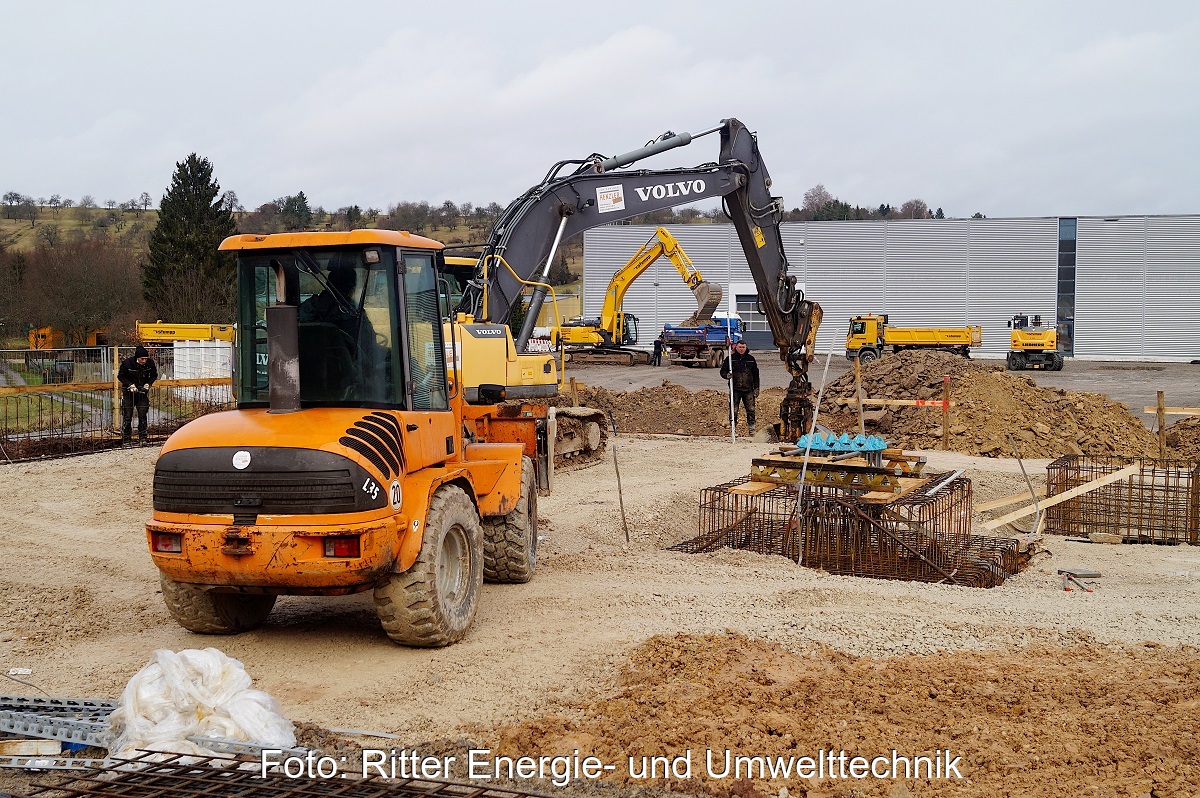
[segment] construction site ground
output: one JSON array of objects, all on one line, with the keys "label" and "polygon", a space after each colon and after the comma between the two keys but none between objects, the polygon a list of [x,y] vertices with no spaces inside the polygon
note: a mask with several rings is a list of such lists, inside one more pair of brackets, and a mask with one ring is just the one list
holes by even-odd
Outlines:
[{"label": "construction site ground", "polygon": [[[636,779],[627,758],[691,756],[691,779],[671,778],[669,789],[692,794],[822,796],[993,795],[1165,796],[1200,794],[1200,547],[1096,545],[1050,537],[1027,570],[991,590],[834,576],[800,567],[788,559],[728,550],[701,556],[664,551],[697,533],[698,491],[747,473],[750,460],[768,447],[745,438],[731,443],[714,427],[706,435],[622,435],[596,466],[560,474],[553,495],[542,498],[538,572],[528,585],[485,585],[475,626],[462,643],[435,651],[393,645],[379,627],[369,596],[283,598],[263,628],[235,637],[199,636],[178,628],[164,608],[142,530],[150,514],[154,449],[117,450],[89,456],[4,466],[0,526],[0,673],[26,667],[22,678],[53,696],[114,698],[156,649],[216,648],[244,662],[257,687],[278,697],[290,719],[307,724],[301,738],[353,757],[358,748],[401,747],[464,761],[467,746],[512,756],[592,754],[615,766],[599,783],[579,778],[560,790],[547,780],[533,785],[550,792],[633,795],[665,786],[663,779]],[[929,755],[949,748],[963,779],[754,778],[746,781],[706,773],[705,753],[784,758],[844,750],[849,756]],[[1139,409],[1164,388],[1170,405],[1197,404],[1196,366],[1069,363],[1063,373],[1033,374],[1034,383],[1102,391]],[[977,503],[1019,492],[1026,485],[1015,460],[930,451],[931,468],[967,470]],[[713,370],[580,368],[577,379],[608,391],[661,388],[663,378],[696,389],[721,387]],[[1095,592],[1064,591],[1057,569],[1082,566],[1102,573]],[[312,727],[367,730],[399,735],[398,740],[318,732]],[[787,377],[761,354],[765,386],[782,387]],[[21,791],[30,778],[0,771],[0,790]],[[1036,484],[1043,482],[1046,458],[1025,461]],[[11,682],[3,693],[36,694]]]}]

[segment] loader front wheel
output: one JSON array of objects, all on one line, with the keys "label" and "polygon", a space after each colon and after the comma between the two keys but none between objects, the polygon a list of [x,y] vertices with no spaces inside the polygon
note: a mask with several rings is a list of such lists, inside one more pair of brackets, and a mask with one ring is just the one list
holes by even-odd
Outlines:
[{"label": "loader front wheel", "polygon": [[465,492],[457,486],[444,485],[435,492],[428,510],[421,549],[414,564],[404,573],[392,574],[374,590],[374,602],[384,630],[393,641],[404,645],[424,647],[441,647],[459,641],[469,629],[477,611],[483,577],[483,531],[477,510]]},{"label": "loader front wheel", "polygon": [[161,576],[160,580],[163,598],[169,612],[182,627],[190,631],[203,634],[235,634],[256,628],[264,622],[274,606],[276,599],[274,595],[223,593],[208,591]]},{"label": "loader front wheel", "polygon": [[517,507],[506,515],[486,518],[482,520],[484,548],[483,563],[485,581],[504,583],[526,583],[532,578],[536,566],[537,524],[538,516],[536,475],[533,460],[524,456],[522,463],[521,489]]}]

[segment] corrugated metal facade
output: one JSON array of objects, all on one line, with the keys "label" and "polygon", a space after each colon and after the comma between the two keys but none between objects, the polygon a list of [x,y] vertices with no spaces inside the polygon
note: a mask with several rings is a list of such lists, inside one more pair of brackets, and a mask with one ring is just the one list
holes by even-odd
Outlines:
[{"label": "corrugated metal facade", "polygon": [[[794,276],[825,311],[817,349],[842,351],[849,318],[855,314],[885,312],[899,326],[983,325],[983,356],[1003,356],[1010,346],[1006,321],[1015,313],[1039,314],[1051,324],[1056,317],[1058,276],[1058,220],[1054,218],[917,220],[784,223],[782,233]],[[1200,358],[1200,330],[1178,322],[1200,315],[1200,216],[1078,219],[1075,331],[1075,355],[1098,358]],[[628,291],[624,308],[640,317],[642,342],[648,344],[664,323],[677,323],[695,310],[693,298],[669,263],[662,259]],[[585,315],[597,315],[608,280],[653,233],[652,225],[614,225],[585,232],[584,287]],[[732,224],[714,225],[674,225],[669,228],[706,278],[725,286],[752,281]],[[771,344],[764,336],[753,336],[751,345],[761,349]]]}]

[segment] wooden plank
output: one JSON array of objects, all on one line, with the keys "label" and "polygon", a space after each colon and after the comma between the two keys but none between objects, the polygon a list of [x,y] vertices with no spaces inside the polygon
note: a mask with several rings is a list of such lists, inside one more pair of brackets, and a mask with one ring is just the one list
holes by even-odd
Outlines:
[{"label": "wooden plank", "polygon": [[0,741],[0,756],[58,756],[61,752],[61,742],[57,740],[35,739],[6,739]]},{"label": "wooden plank", "polygon": [[767,492],[778,487],[778,484],[769,482],[758,482],[753,481],[729,488],[728,493],[740,495],[745,495],[752,496]]},{"label": "wooden plank", "polygon": [[899,491],[895,493],[883,491],[872,491],[856,497],[856,501],[865,504],[890,504],[925,485],[931,481],[927,478],[899,477],[898,481],[900,485]]},{"label": "wooden plank", "polygon": [[[944,403],[943,399],[892,400],[880,400],[866,399],[861,401],[864,406],[918,406],[943,407]],[[857,399],[850,399],[840,403],[851,405],[857,405]],[[957,406],[956,402],[950,401],[949,406],[952,408]]]},{"label": "wooden plank", "polygon": [[[973,510],[983,512],[1016,503],[1029,498],[1030,495],[1028,491],[1023,492],[974,505]],[[1039,499],[1045,497],[1047,492],[1046,486],[1041,486],[1035,490],[1034,495]]]},{"label": "wooden plank", "polygon": [[[38,385],[0,386],[0,395],[35,393],[53,393],[74,391],[110,390],[114,384],[110,382],[88,382],[86,383],[55,383]],[[160,380],[155,382],[152,387],[160,388],[215,386],[232,386],[232,379],[226,376],[218,378],[205,378]]]},{"label": "wooden plank", "polygon": [[1038,503],[1038,507],[1032,505],[992,520],[983,525],[984,530],[993,530],[1014,520],[1035,514],[1039,507],[1043,510],[1130,476],[1140,471],[1141,464],[1133,464],[1112,473],[1088,482]]},{"label": "wooden plank", "polygon": [[[1168,415],[1200,415],[1200,408],[1174,407],[1164,407],[1163,412]],[[1157,413],[1159,409],[1157,406],[1146,406],[1143,411],[1148,414]]]}]

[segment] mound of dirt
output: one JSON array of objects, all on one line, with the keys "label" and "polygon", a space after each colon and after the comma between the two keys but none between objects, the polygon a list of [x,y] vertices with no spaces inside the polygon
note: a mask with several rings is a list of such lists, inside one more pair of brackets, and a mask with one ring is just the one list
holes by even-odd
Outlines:
[{"label": "mound of dirt", "polygon": [[[942,399],[944,375],[951,376],[951,398],[957,405],[951,413],[950,449],[967,454],[991,456],[1012,456],[1008,436],[1011,432],[1023,457],[1052,458],[1067,454],[1141,454],[1157,452],[1153,436],[1126,406],[1101,395],[1038,386],[1031,378],[1005,371],[1003,366],[983,364],[947,353],[914,351],[895,354],[862,367],[864,397],[875,399]],[[729,394],[716,390],[693,391],[665,380],[661,386],[624,392],[589,386],[579,390],[580,403],[604,410],[615,422],[619,432],[707,436],[728,434]],[[890,407],[869,431],[883,435],[891,445],[909,449],[934,449],[942,447],[942,412],[936,407]],[[845,374],[825,387],[820,422],[840,433],[857,430],[853,373]],[[776,388],[763,390],[756,405],[760,428],[776,421],[785,390]],[[744,414],[739,423],[739,434],[747,433]],[[1200,450],[1200,425],[1192,435]]]},{"label": "mound of dirt", "polygon": [[[1008,372],[1000,365],[987,365],[946,353],[911,351],[887,356],[862,368],[863,396],[873,399],[942,399],[944,376],[951,377],[951,400],[958,405],[951,412],[950,448],[963,453],[992,456],[1011,455],[1007,434],[1012,434],[1023,457],[1051,458],[1066,454],[1117,454],[1140,455],[1156,452],[1156,445],[1147,427],[1122,404],[1101,395],[1038,386],[1032,378]],[[941,448],[942,416],[940,408],[888,408],[879,429],[893,446],[918,449]],[[826,387],[825,401],[853,418],[854,375],[848,372]]]},{"label": "mound of dirt", "polygon": [[[1087,643],[1067,648],[947,653],[879,659],[852,656],[823,648],[797,654],[770,642],[728,634],[656,636],[636,651],[618,692],[578,708],[572,717],[552,715],[500,729],[499,752],[509,755],[553,755],[576,750],[617,766],[606,778],[626,785],[661,786],[665,779],[637,780],[629,771],[647,757],[678,757],[691,749],[692,779],[671,780],[672,790],[722,795],[773,796],[786,786],[792,796],[890,796],[910,794],[888,778],[759,778],[757,768],[748,782],[721,775],[725,751],[743,757],[817,757],[819,751],[845,751],[847,756],[929,755],[949,748],[963,778],[903,780],[923,795],[973,796],[1063,794],[1076,790],[1089,795],[1193,795],[1200,787],[1200,744],[1193,733],[1195,709],[1200,705],[1200,663],[1194,649],[1168,649],[1154,644],[1125,648]],[[717,778],[706,770],[706,750],[714,753]]]},{"label": "mound of dirt", "polygon": [[1166,444],[1174,451],[1175,455],[1183,459],[1194,460],[1200,459],[1200,416],[1189,416],[1166,427]]}]

